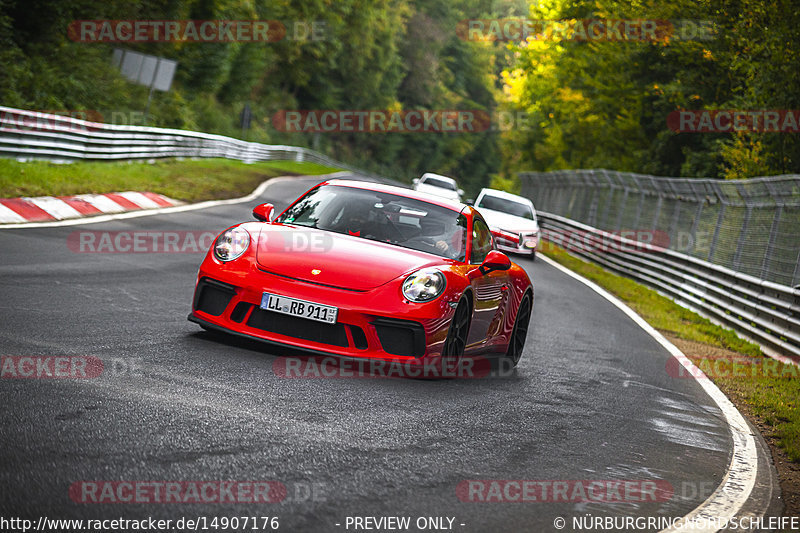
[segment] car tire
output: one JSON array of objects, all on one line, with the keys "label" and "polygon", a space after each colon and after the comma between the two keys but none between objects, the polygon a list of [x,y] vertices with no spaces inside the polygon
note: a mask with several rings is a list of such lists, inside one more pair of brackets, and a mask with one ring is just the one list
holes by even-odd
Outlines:
[{"label": "car tire", "polygon": [[455,374],[459,364],[464,354],[471,321],[470,303],[466,296],[462,296],[455,310],[441,354],[441,368],[443,376],[448,375]]},{"label": "car tire", "polygon": [[532,307],[530,294],[526,293],[520,303],[505,357],[510,362],[512,367],[517,366],[523,352],[530,321]]}]

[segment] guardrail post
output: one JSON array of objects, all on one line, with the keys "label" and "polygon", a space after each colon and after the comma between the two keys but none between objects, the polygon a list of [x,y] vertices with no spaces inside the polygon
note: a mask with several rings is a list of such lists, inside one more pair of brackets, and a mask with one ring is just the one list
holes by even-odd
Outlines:
[{"label": "guardrail post", "polygon": [[726,208],[726,204],[722,203],[720,206],[720,211],[719,211],[711,243],[709,248],[708,261],[713,262],[713,258],[716,248],[718,241],[720,231]]},{"label": "guardrail post", "polygon": [[696,246],[697,238],[697,231],[702,214],[705,204],[705,200],[699,200],[697,208],[692,222],[692,226],[690,230],[690,239],[688,243],[688,250],[679,250],[684,253],[691,254],[691,252],[695,250]]},{"label": "guardrail post", "polygon": [[676,242],[676,236],[677,228],[681,210],[681,201],[676,200],[673,214],[668,231],[668,235],[671,243]]},{"label": "guardrail post", "polygon": [[[547,209],[554,209],[558,200],[557,197],[563,194],[561,185],[557,178],[554,179],[546,176],[541,173],[537,173],[535,174],[538,185],[538,190],[542,192],[545,198],[545,204]],[[545,182],[546,179],[551,182],[549,185]]]},{"label": "guardrail post", "polygon": [[658,224],[660,213],[662,207],[663,201],[663,195],[659,191],[656,207],[654,211],[654,215],[652,225],[652,230],[655,231],[658,229]]},{"label": "guardrail post", "polygon": [[745,244],[746,236],[750,220],[753,207],[751,205],[747,205],[743,222],[737,242],[737,246],[734,255],[732,266],[733,270],[740,270],[741,262],[741,254]]},{"label": "guardrail post", "polygon": [[718,200],[720,206],[712,240],[709,247],[708,261],[713,262],[713,258],[718,241],[721,227],[724,219],[727,203],[722,193],[718,183],[714,183],[711,187]]},{"label": "guardrail post", "polygon": [[591,171],[581,173],[582,180],[581,187],[581,220],[588,222],[590,219],[591,212],[595,197],[594,178]]},{"label": "guardrail post", "polygon": [[795,268],[793,273],[791,285],[794,287],[800,287],[800,250],[798,256],[795,262]]},{"label": "guardrail post", "polygon": [[623,192],[623,196],[622,200],[619,205],[620,206],[618,210],[617,217],[614,227],[615,231],[620,231],[621,229],[623,215],[626,208],[628,197],[629,191],[628,187],[624,187]]},{"label": "guardrail post", "polygon": [[[534,173],[530,179],[535,180],[536,186],[536,191],[541,197],[546,209],[552,209],[555,201],[554,197],[557,193],[558,184],[553,179],[547,180],[552,182],[548,187],[546,183],[544,183],[547,177],[540,173]],[[534,198],[534,203],[537,201]]]},{"label": "guardrail post", "polygon": [[770,264],[774,253],[774,248],[783,208],[783,205],[777,204],[770,231],[766,253],[763,260],[760,278],[766,280],[769,273]]},{"label": "guardrail post", "polygon": [[520,174],[520,178],[522,182],[522,191],[523,195],[531,199],[537,211],[548,205],[549,194],[540,184],[541,177],[535,174],[525,174]]},{"label": "guardrail post", "polygon": [[694,199],[697,203],[697,207],[693,218],[686,250],[680,250],[682,253],[691,254],[696,247],[697,238],[696,235],[702,213],[705,203],[705,199],[702,190],[698,191],[694,184],[694,180],[691,179],[686,181],[692,191]]},{"label": "guardrail post", "polygon": [[605,203],[601,217],[601,220],[598,220],[598,224],[603,224],[598,226],[602,229],[606,229],[601,226],[607,226],[607,222],[612,202],[614,189],[610,179],[606,170],[602,170],[601,174],[605,181],[608,187],[605,199]]},{"label": "guardrail post", "polygon": [[638,198],[634,221],[632,225],[632,229],[637,229],[640,221],[645,195],[644,189],[638,179],[639,178],[635,178],[636,185],[639,191],[639,196]]},{"label": "guardrail post", "polygon": [[[597,187],[597,179],[594,175],[594,170],[589,170],[586,183],[585,182],[586,193],[589,197],[589,208],[586,214],[586,224],[594,224],[597,220],[597,204],[598,200]],[[591,181],[591,184],[588,182]]]}]

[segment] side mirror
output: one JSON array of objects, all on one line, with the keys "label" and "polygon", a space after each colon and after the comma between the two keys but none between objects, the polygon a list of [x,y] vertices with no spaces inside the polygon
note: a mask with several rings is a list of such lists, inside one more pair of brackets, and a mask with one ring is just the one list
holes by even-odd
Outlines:
[{"label": "side mirror", "polygon": [[507,270],[511,268],[511,261],[505,254],[496,250],[492,250],[487,255],[485,259],[479,268],[482,274],[487,274],[490,272],[498,270]]},{"label": "side mirror", "polygon": [[274,209],[273,204],[269,203],[265,203],[255,207],[252,212],[255,219],[265,222],[270,222]]},{"label": "side mirror", "polygon": [[457,191],[460,196],[463,196],[464,194],[464,190],[459,188],[458,191]]},{"label": "side mirror", "polygon": [[420,179],[418,178],[414,178],[412,181],[413,185],[418,185],[420,181]]},{"label": "side mirror", "polygon": [[474,206],[475,199],[468,199],[465,201],[466,205],[473,206]]}]

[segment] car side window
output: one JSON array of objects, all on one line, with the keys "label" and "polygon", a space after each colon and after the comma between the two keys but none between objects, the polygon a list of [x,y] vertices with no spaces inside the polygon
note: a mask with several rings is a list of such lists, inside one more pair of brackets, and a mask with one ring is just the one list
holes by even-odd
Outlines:
[{"label": "car side window", "polygon": [[450,257],[459,261],[464,261],[466,253],[467,227],[467,220],[465,215],[460,214],[457,220],[457,229],[451,237],[450,244],[451,248],[450,253]]},{"label": "car side window", "polygon": [[482,219],[477,218],[473,219],[472,236],[472,247],[470,259],[470,263],[475,264],[481,264],[489,252],[493,249],[494,245],[492,235],[490,229]]}]

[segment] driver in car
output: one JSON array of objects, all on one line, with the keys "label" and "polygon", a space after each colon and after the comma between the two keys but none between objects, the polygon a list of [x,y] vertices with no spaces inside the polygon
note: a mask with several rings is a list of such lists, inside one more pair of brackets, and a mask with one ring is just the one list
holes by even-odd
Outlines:
[{"label": "driver in car", "polygon": [[461,246],[463,239],[463,229],[459,226],[453,226],[453,230],[448,232],[446,223],[440,220],[425,217],[420,220],[421,234],[414,239],[420,242],[433,246],[439,254],[452,259],[456,258],[462,253]]},{"label": "driver in car", "polygon": [[382,240],[377,222],[374,220],[373,211],[373,206],[374,202],[362,202],[361,204],[348,206],[349,215],[346,220],[344,228],[347,234],[374,240]]}]

